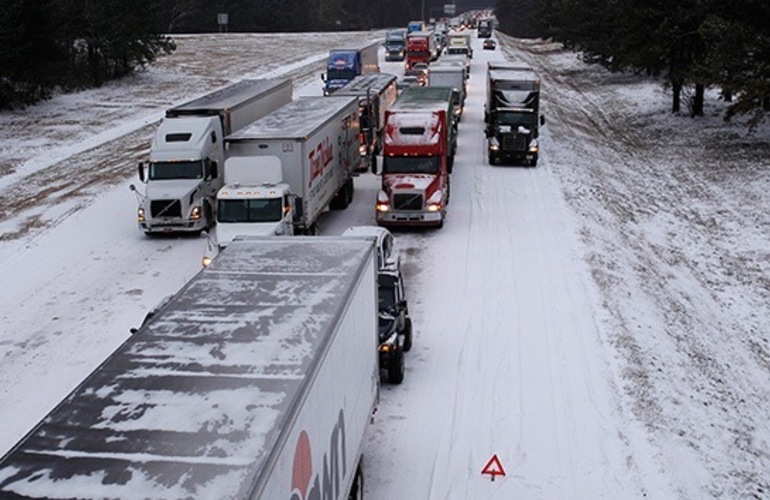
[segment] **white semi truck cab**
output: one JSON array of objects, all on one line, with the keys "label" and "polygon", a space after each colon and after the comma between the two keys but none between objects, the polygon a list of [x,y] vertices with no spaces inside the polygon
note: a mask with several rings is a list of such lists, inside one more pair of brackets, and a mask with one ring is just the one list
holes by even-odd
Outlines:
[{"label": "white semi truck cab", "polygon": [[224,150],[222,146],[224,136],[220,120],[215,117],[165,119],[160,125],[151,146],[149,162],[139,164],[139,180],[146,184],[145,195],[141,197],[137,215],[139,227],[147,233],[177,231],[201,231],[212,221],[212,206],[208,200],[212,199],[222,183],[219,171],[224,162]]},{"label": "white semi truck cab", "polygon": [[294,234],[294,215],[296,196],[291,193],[291,187],[282,180],[282,166],[279,158],[272,156],[262,157],[231,157],[226,161],[226,183],[217,194],[217,224],[210,234],[203,262],[205,266],[238,235],[247,234],[253,236],[277,236]]},{"label": "white semi truck cab", "polygon": [[151,145],[148,162],[139,164],[138,178],[145,186],[143,195],[133,184],[130,188],[137,194],[138,202],[137,221],[140,229],[148,234],[166,232],[199,232],[213,224],[216,209],[215,196],[224,183],[221,173],[226,156],[225,137],[291,101],[292,85],[290,80],[267,79],[263,80],[244,80],[189,102],[167,110],[165,118],[161,121]]}]

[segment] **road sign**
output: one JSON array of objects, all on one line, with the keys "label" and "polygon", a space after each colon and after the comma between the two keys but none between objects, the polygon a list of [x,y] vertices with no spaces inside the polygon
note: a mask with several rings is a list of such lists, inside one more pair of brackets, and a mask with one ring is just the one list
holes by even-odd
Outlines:
[{"label": "road sign", "polygon": [[444,13],[448,15],[455,15],[456,13],[456,5],[454,4],[444,4]]},{"label": "road sign", "polygon": [[484,467],[481,472],[482,475],[487,474],[491,476],[491,481],[494,481],[496,476],[506,476],[505,471],[497,455],[495,453],[490,459]]}]

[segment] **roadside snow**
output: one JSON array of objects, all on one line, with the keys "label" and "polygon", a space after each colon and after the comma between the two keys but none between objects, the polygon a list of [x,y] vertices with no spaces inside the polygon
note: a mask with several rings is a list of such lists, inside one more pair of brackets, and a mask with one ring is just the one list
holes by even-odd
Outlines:
[{"label": "roadside snow", "polygon": [[[667,113],[670,96],[658,83],[634,76],[608,74],[551,44],[498,37],[500,50],[482,51],[478,39],[456,161],[447,225],[440,231],[398,233],[415,331],[415,347],[407,356],[407,376],[402,386],[383,386],[381,406],[365,440],[366,498],[770,498],[770,423],[770,251],[768,126],[750,135],[742,124],[724,124],[719,113],[725,105],[709,92],[706,116],[696,120]],[[128,188],[163,109],[242,78],[287,75],[295,82],[295,95],[320,94],[321,59],[331,47],[382,33],[340,33],[336,34],[204,35],[178,37],[178,51],[141,75],[91,91],[59,97],[25,111],[0,114],[0,276],[0,345],[4,346],[0,371],[0,449],[7,450],[128,336],[150,308],[182,286],[198,270],[204,244],[199,238],[145,238],[134,225],[135,201]],[[538,168],[490,167],[486,162],[481,122],[486,61],[502,58],[503,51],[508,59],[530,63],[543,78],[543,150]],[[356,179],[356,197],[350,209],[325,216],[323,233],[338,234],[351,224],[371,224],[378,179],[369,173]],[[495,453],[508,474],[491,482],[480,470]],[[382,63],[383,71],[400,73],[402,64]]]}]

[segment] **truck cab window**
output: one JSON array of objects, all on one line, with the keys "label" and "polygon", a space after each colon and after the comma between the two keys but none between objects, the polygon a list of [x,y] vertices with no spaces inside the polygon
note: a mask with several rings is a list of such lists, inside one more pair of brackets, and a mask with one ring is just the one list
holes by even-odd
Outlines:
[{"label": "truck cab window", "polygon": [[150,162],[149,171],[149,180],[166,180],[189,179],[199,179],[203,178],[203,162],[199,160],[197,161],[163,162]]}]

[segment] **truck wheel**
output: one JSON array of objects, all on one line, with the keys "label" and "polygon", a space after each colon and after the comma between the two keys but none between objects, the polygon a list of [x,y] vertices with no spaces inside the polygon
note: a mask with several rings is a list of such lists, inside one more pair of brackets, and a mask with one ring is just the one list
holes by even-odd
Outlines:
[{"label": "truck wheel", "polygon": [[413,341],[412,338],[412,323],[411,318],[407,318],[405,322],[404,336],[405,336],[404,340],[403,349],[404,352],[407,352],[411,350]]},{"label": "truck wheel", "polygon": [[397,350],[387,369],[388,375],[388,381],[392,384],[400,384],[403,382],[405,373],[405,361],[403,351]]},{"label": "truck wheel", "polygon": [[538,156],[536,155],[535,155],[530,162],[530,166],[532,167],[536,167],[537,165],[538,160]]},{"label": "truck wheel", "polygon": [[497,163],[497,159],[496,156],[491,153],[488,156],[488,162],[490,165],[494,165]]},{"label": "truck wheel", "polygon": [[364,496],[363,493],[364,481],[362,465],[360,460],[355,473],[353,483],[351,489],[348,496],[348,500],[363,500]]},{"label": "truck wheel", "polygon": [[447,160],[448,173],[450,173],[451,174],[453,170],[454,158],[454,154],[450,155]]},{"label": "truck wheel", "polygon": [[351,204],[353,200],[355,191],[354,186],[354,181],[352,177],[347,181],[346,185],[346,189],[347,193],[345,208]]},{"label": "truck wheel", "polygon": [[339,210],[343,209],[347,206],[346,203],[348,196],[346,186],[347,188],[347,184],[345,184],[334,194],[329,204],[329,208],[332,210]]}]

